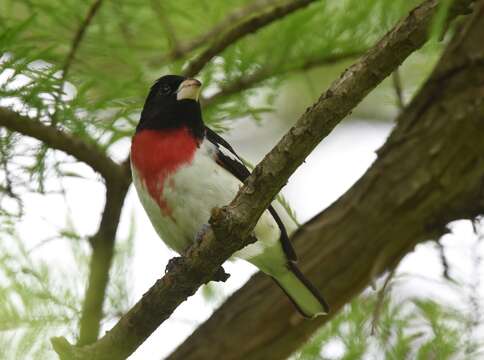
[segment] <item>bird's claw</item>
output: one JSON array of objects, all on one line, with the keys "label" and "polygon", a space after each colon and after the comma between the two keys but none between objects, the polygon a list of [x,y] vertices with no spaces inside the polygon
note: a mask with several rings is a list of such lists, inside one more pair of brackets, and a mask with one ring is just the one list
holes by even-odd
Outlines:
[{"label": "bird's claw", "polygon": [[[175,257],[170,259],[165,269],[165,273],[169,272],[174,271],[185,264],[185,259],[182,255],[178,257]],[[194,240],[195,242],[192,247],[189,248],[185,255],[190,256],[191,250],[199,246],[205,234],[210,227],[210,224],[204,224],[201,228],[197,233]],[[220,266],[213,275],[211,279],[207,282],[211,281],[224,282],[231,276]]]}]

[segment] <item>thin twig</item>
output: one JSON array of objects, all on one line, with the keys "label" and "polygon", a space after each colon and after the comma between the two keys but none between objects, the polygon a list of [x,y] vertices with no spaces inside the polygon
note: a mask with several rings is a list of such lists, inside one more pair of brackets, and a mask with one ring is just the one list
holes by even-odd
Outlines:
[{"label": "thin twig", "polygon": [[232,44],[249,34],[256,32],[271,23],[275,21],[279,20],[292,13],[307,6],[317,0],[294,0],[283,4],[274,6],[269,10],[260,14],[251,17],[243,21],[225,33],[217,39],[206,49],[190,62],[184,72],[184,75],[190,77],[194,76],[214,57],[223,51]]},{"label": "thin twig", "polygon": [[74,37],[69,51],[67,56],[62,67],[62,82],[64,82],[67,77],[67,75],[74,60],[81,43],[88,28],[99,9],[102,4],[103,0],[95,0],[91,5],[87,12]]},{"label": "thin twig", "polygon": [[466,322],[466,333],[464,344],[464,353],[468,356],[475,354],[476,346],[475,332],[479,329],[482,319],[480,299],[479,290],[480,292],[481,284],[480,274],[482,259],[480,253],[479,248],[484,237],[484,233],[479,229],[483,224],[479,224],[478,218],[470,222],[472,223],[475,236],[475,241],[472,247],[471,257],[473,281],[469,281],[468,286],[469,291],[468,298],[470,310],[470,315]]},{"label": "thin twig", "polygon": [[440,238],[437,242],[436,241],[439,251],[439,255],[440,259],[443,269],[443,277],[447,280],[455,283],[454,279],[450,276],[450,266],[445,253],[445,248],[442,243]]},{"label": "thin twig", "polygon": [[392,80],[397,102],[397,106],[401,112],[405,107],[405,103],[400,74],[399,69],[396,69],[392,74]]},{"label": "thin twig", "polygon": [[385,299],[386,293],[390,291],[390,283],[394,276],[396,271],[396,267],[394,266],[388,274],[382,287],[379,291],[377,295],[377,300],[374,309],[372,317],[371,326],[371,335],[374,336],[377,332],[378,324]]},{"label": "thin twig", "polygon": [[160,23],[166,35],[169,45],[170,49],[170,53],[175,54],[179,54],[178,46],[178,40],[173,26],[170,19],[167,15],[160,2],[164,0],[151,0],[151,6],[158,16],[160,20]]},{"label": "thin twig", "polygon": [[171,49],[169,53],[164,56],[150,60],[149,65],[158,67],[166,62],[180,59],[205,44],[219,34],[248,16],[256,13],[269,6],[280,2],[280,0],[257,0],[244,7],[235,10],[205,33],[195,38],[182,43],[178,43],[176,47]]},{"label": "thin twig", "polygon": [[61,77],[59,81],[59,88],[57,92],[54,97],[54,112],[51,117],[51,126],[55,126],[58,120],[58,114],[59,106],[63,92],[63,89],[71,66],[74,60],[81,43],[88,28],[101,5],[103,0],[95,0],[90,7],[79,27],[73,39],[68,53],[65,59],[61,69]]},{"label": "thin twig", "polygon": [[[10,154],[8,154],[6,150],[11,143],[13,133],[7,131],[7,135],[3,138],[5,138],[5,144],[0,144],[0,165],[3,169],[5,180],[5,185],[1,187],[1,192],[16,200],[19,205],[19,209],[23,209],[23,203],[19,195],[14,192],[13,187],[12,175],[10,171],[9,166]],[[24,213],[21,210],[20,213]]]}]

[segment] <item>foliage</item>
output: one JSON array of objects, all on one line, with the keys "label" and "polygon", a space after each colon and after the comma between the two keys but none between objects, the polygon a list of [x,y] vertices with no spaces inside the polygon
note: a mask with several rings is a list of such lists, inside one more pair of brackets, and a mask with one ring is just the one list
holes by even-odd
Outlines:
[{"label": "foliage", "polygon": [[[46,122],[52,122],[53,113],[60,127],[109,149],[112,145],[130,134],[148,87],[161,74],[180,71],[190,59],[190,55],[177,61],[162,60],[172,50],[166,36],[159,36],[170,29],[181,44],[208,31],[213,23],[221,22],[225,15],[248,2],[238,1],[215,1],[197,6],[191,1],[151,1],[142,9],[136,1],[123,1],[115,6],[110,2],[103,3],[86,32],[69,69],[66,83],[61,70],[65,68],[70,47],[90,4],[71,0],[64,2],[62,6],[50,1],[4,0],[0,12],[4,14],[0,30],[1,71],[3,80],[0,90],[1,102],[19,100],[28,112]],[[206,88],[215,91],[224,85],[259,71],[267,73],[267,78],[281,78],[287,71],[296,70],[308,63],[317,63],[339,54],[354,53],[365,49],[415,3],[406,1],[387,2],[374,0],[364,2],[348,0],[337,3],[319,2],[261,30],[256,37],[248,36],[221,54],[205,68],[201,76]],[[227,126],[228,120],[247,116],[257,119],[260,113],[271,109],[265,104],[252,104],[249,99],[265,83],[275,88],[278,82],[260,83],[254,88],[217,101],[204,110],[206,119],[215,126]],[[160,17],[159,10],[169,14],[169,18]]]},{"label": "foliage", "polygon": [[[365,294],[347,305],[329,324],[321,329],[293,358],[299,360],[334,359],[390,359],[395,360],[418,359],[478,359],[482,357],[484,346],[484,339],[481,333],[473,331],[480,325],[476,320],[475,309],[457,304],[447,304],[443,301],[426,298],[411,298],[402,300],[395,296],[388,297],[379,309],[380,313],[376,330],[372,331],[377,294]],[[454,291],[466,291],[464,284],[455,287],[450,283],[446,284]]]},{"label": "foliage", "polygon": [[[67,227],[60,232],[58,238],[52,238],[34,247],[28,248],[11,227],[8,231],[2,233],[0,244],[0,346],[4,359],[22,359],[26,358],[49,359],[53,356],[49,338],[61,332],[72,338],[77,337],[84,290],[82,285],[87,277],[90,251],[84,239],[80,238],[71,228]],[[129,282],[132,251],[133,229],[132,225],[129,238],[119,240],[117,252],[111,272],[111,280],[106,297],[105,316],[106,322],[118,319],[131,305]],[[54,261],[37,256],[41,251],[44,258],[49,251],[49,247],[54,240],[63,242],[66,249],[61,249],[63,261]]]}]

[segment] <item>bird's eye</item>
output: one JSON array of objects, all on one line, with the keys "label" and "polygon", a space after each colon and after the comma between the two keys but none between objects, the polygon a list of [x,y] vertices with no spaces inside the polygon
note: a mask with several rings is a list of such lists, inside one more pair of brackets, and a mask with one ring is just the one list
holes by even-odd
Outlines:
[{"label": "bird's eye", "polygon": [[169,85],[166,84],[162,85],[162,86],[160,90],[161,94],[164,94],[165,95],[170,93],[171,91],[171,87]]}]

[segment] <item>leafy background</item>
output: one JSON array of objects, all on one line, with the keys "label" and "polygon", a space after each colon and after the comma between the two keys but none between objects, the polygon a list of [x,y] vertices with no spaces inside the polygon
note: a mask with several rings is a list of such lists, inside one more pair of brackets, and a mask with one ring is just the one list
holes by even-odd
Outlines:
[{"label": "leafy background", "polygon": [[[128,156],[130,138],[149,86],[162,74],[179,73],[209,43],[247,17],[265,10],[281,1],[188,0],[108,1],[0,0],[0,106],[8,107],[95,144],[119,162]],[[77,336],[90,255],[89,236],[95,231],[104,196],[102,179],[81,163],[38,142],[0,128],[0,346],[3,358],[55,358],[48,340],[53,335]],[[287,128],[339,73],[378,39],[418,1],[346,0],[342,1],[315,1],[312,5],[247,36],[217,55],[197,77],[204,83],[203,109],[205,121],[237,143],[248,160],[256,162]],[[481,311],[481,225],[477,219],[473,228],[468,221],[456,224],[442,241],[427,244],[408,257],[383,288],[386,279],[375,280],[375,289],[368,289],[320,331],[293,358],[298,359],[358,359],[362,358],[417,359],[482,358]],[[163,264],[173,254],[161,246],[143,243],[155,237],[132,193],[123,213],[105,307],[103,329],[108,329],[162,272]],[[432,41],[408,59],[396,75],[388,79],[365,100],[338,131],[356,136],[370,125],[368,135],[383,140],[399,110],[399,101],[407,102],[431,70],[447,40],[439,41],[442,15],[436,19]],[[207,285],[165,325],[177,335],[178,343],[254,271],[238,262],[229,266],[234,280],[227,286]],[[300,202],[294,207],[304,221],[336,198],[358,178],[358,173],[344,174],[327,188],[328,196],[314,204]],[[171,350],[151,347],[132,357],[157,359]],[[361,164],[351,160],[338,167],[359,168],[360,175],[370,163],[375,144],[365,148],[370,160]],[[316,156],[337,158],[339,149],[328,146]],[[146,262],[147,247],[155,250],[149,270],[139,264]],[[87,26],[83,26],[90,8],[97,3],[100,7]],[[289,199],[297,197],[300,190],[290,184],[285,192]],[[403,96],[398,98],[398,76]],[[193,322],[190,318],[191,311],[198,312]],[[308,171],[300,176],[304,180],[310,176]],[[330,166],[321,170],[331,175]],[[417,291],[408,290],[418,282]],[[427,286],[436,291],[420,291]],[[201,315],[196,306],[205,308]]]}]

